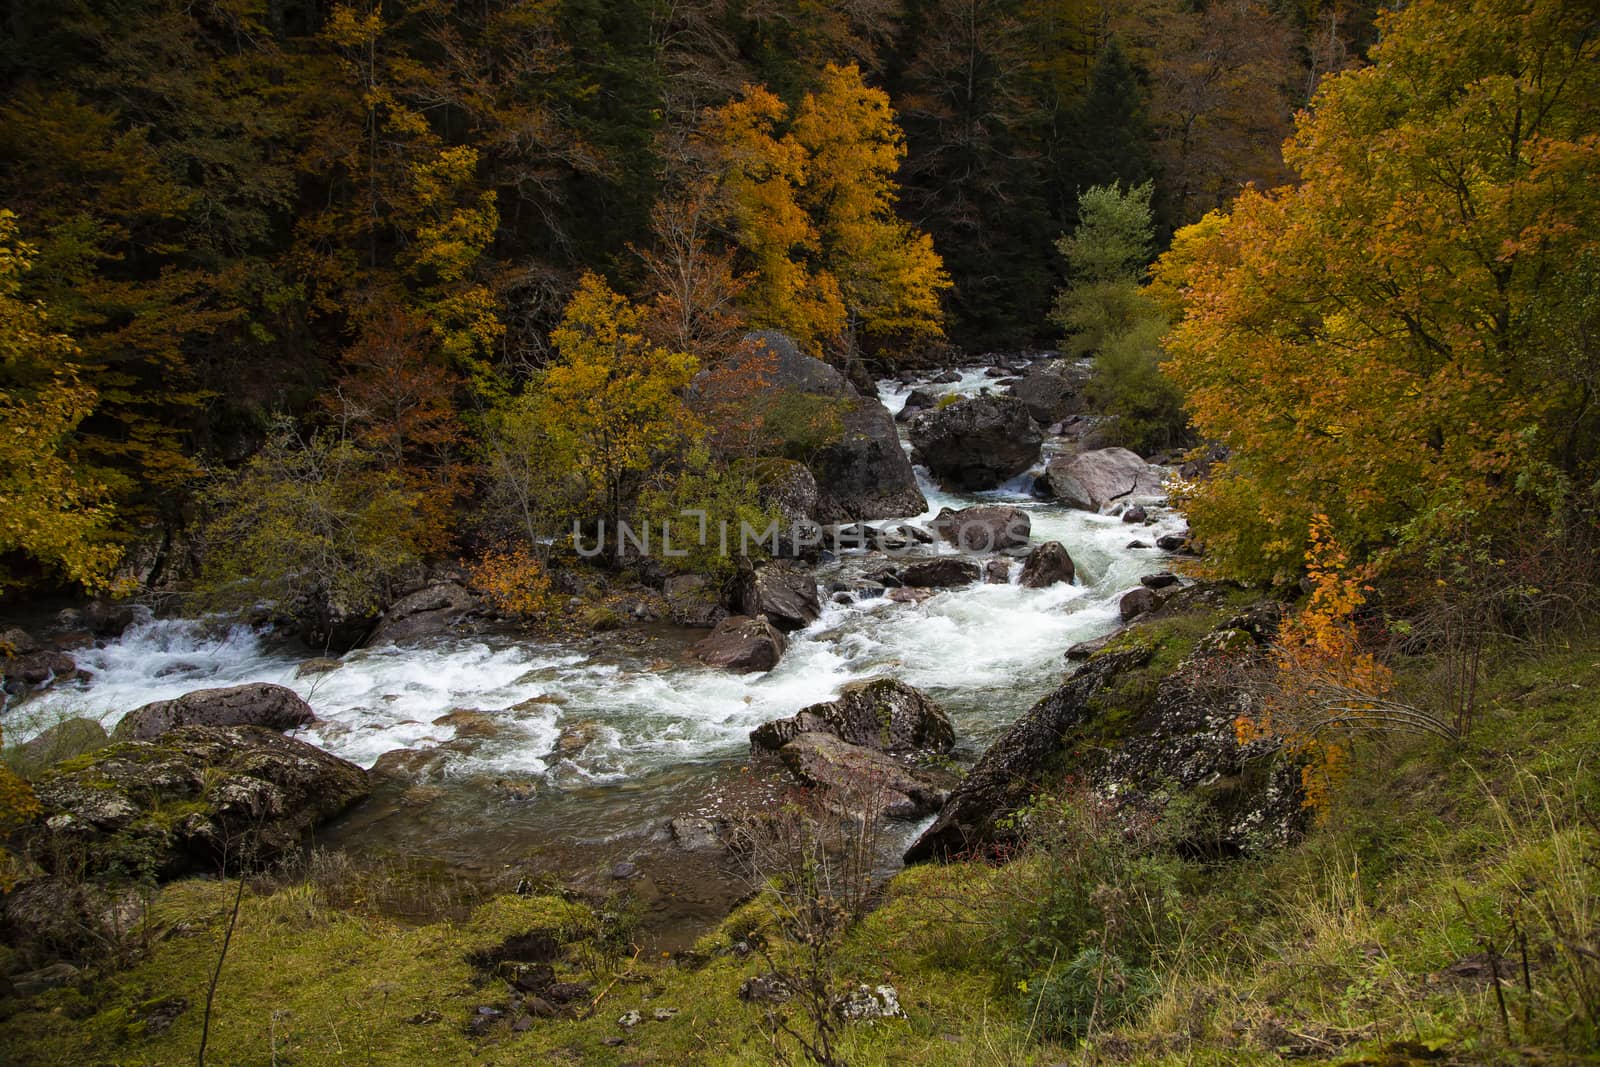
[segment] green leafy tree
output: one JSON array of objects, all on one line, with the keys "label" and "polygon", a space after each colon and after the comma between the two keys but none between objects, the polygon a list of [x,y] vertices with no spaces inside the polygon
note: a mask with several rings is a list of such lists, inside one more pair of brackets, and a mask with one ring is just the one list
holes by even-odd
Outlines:
[{"label": "green leafy tree", "polygon": [[1123,191],[1118,185],[1090,187],[1079,198],[1079,225],[1073,233],[1058,240],[1057,249],[1067,262],[1069,285],[1057,298],[1052,320],[1065,332],[1067,352],[1080,356],[1101,351],[1110,339],[1128,331],[1142,316],[1149,314],[1149,305],[1140,292],[1140,282],[1153,250],[1153,224],[1150,203],[1153,187],[1149,182]]}]

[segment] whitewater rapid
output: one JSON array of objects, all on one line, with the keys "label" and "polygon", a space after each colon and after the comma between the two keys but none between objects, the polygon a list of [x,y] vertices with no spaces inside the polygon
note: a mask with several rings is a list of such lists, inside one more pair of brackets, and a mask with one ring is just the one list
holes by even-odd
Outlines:
[{"label": "whitewater rapid", "polygon": [[[420,646],[368,648],[351,653],[331,672],[300,674],[307,653],[270,632],[207,620],[150,619],[132,626],[120,639],[74,654],[91,678],[49,689],[7,710],[7,740],[19,741],[64,718],[87,715],[110,727],[132,707],[207,687],[266,681],[290,687],[311,703],[320,721],[300,736],[365,767],[397,748],[432,752],[431,774],[439,780],[508,779],[536,783],[539,796],[629,794],[651,781],[683,782],[703,766],[740,760],[753,727],[833,696],[848,682],[889,672],[931,694],[949,710],[963,751],[971,756],[1062,677],[1064,649],[1115,628],[1119,596],[1168,562],[1160,551],[1126,547],[1134,536],[1147,543],[1183,527],[1181,517],[1155,507],[1153,526],[1136,527],[1102,516],[1039,502],[1028,493],[1029,474],[989,494],[963,495],[941,491],[918,469],[930,510],[909,520],[924,523],[940,509],[1001,500],[1029,510],[1034,542],[1062,541],[1077,565],[1078,582],[1032,591],[1012,582],[946,590],[917,605],[879,598],[845,605],[826,602],[821,619],[791,637],[788,651],[774,671],[742,677],[702,667],[687,656],[687,646],[704,633],[671,632],[640,650],[588,641],[536,641],[511,633],[434,640]],[[994,385],[979,368],[931,391],[969,393]],[[891,412],[899,411],[910,387],[886,381],[880,395]],[[824,586],[856,563],[848,558],[818,570]],[[591,829],[609,832],[597,814]]]}]

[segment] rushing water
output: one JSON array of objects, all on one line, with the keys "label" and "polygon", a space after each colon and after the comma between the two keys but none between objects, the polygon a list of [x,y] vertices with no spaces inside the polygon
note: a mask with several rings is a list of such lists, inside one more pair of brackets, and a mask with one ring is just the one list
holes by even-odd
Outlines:
[{"label": "rushing water", "polygon": [[[1060,540],[1077,563],[1078,582],[1034,591],[1013,583],[947,590],[918,605],[878,599],[848,605],[828,604],[821,618],[791,638],[788,652],[774,671],[742,677],[698,666],[685,651],[703,632],[658,628],[642,648],[607,637],[573,642],[536,642],[510,633],[352,652],[335,671],[299,677],[305,651],[268,633],[196,620],[153,620],[133,626],[120,640],[76,654],[92,680],[48,690],[12,711],[8,735],[18,740],[62,717],[88,714],[110,725],[132,707],[204,687],[263,681],[287,685],[309,700],[321,721],[305,738],[366,767],[396,748],[424,751],[422,778],[432,784],[364,808],[335,832],[347,844],[416,850],[479,869],[514,864],[564,848],[628,843],[655,833],[666,816],[704,806],[709,796],[739,786],[748,733],[756,725],[834,695],[849,681],[889,672],[931,693],[952,714],[963,755],[972,756],[1061,677],[1063,649],[1115,626],[1117,599],[1143,575],[1164,566],[1161,552],[1125,548],[1136,529],[1111,518],[1040,503],[1028,495],[1028,474],[998,491],[968,497],[939,490],[918,470],[931,510],[910,520],[923,523],[943,507],[999,500],[1028,509],[1035,541]],[[971,393],[991,385],[979,368],[933,391]],[[1144,542],[1182,526],[1180,518],[1155,508],[1155,527],[1136,530]],[[899,410],[910,387],[886,381],[880,395],[891,412]],[[863,565],[848,557],[819,571],[824,584]],[[461,708],[483,713],[436,721]]]}]

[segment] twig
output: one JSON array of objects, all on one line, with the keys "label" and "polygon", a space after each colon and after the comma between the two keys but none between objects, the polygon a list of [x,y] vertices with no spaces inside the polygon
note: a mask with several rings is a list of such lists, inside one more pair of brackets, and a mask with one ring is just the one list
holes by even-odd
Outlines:
[{"label": "twig", "polygon": [[219,982],[240,910],[245,884],[245,878],[241,872],[222,947],[208,987],[203,1017],[203,1028],[197,1056],[198,1067],[204,1067],[215,993]]},{"label": "twig", "polygon": [[591,1002],[580,1017],[582,1019],[587,1019],[593,1016],[599,1004],[623,976],[632,972],[633,965],[637,960],[642,950],[641,946],[637,946],[626,970],[618,972],[611,981]]}]

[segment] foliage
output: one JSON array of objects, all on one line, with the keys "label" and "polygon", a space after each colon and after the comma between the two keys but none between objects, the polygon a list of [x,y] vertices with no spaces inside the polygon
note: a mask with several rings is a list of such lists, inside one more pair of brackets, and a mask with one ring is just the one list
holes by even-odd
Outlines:
[{"label": "foliage", "polygon": [[688,353],[672,352],[650,342],[641,331],[645,313],[612,290],[597,274],[586,274],[552,337],[558,357],[524,399],[560,455],[570,459],[573,477],[583,486],[583,500],[591,515],[605,516],[614,532],[626,515],[643,480],[695,436],[698,428],[679,395],[695,372],[697,362]]},{"label": "foliage", "polygon": [[[7,766],[0,764],[0,841],[27,822],[42,809],[28,782],[19,777]],[[12,857],[4,845],[0,843],[0,893],[9,891],[12,887]],[[0,729],[0,745],[3,745],[3,729]]]},{"label": "foliage", "polygon": [[[83,469],[70,444],[75,430],[96,405],[97,394],[79,380],[76,364],[81,354],[70,338],[54,328],[46,307],[22,296],[21,286],[36,254],[34,247],[17,240],[15,215],[0,209],[0,553],[20,552],[41,564],[58,569],[66,580],[92,588],[103,586],[121,553],[106,538],[111,515],[105,488]],[[0,589],[11,579],[0,570]]]},{"label": "foliage", "polygon": [[1085,398],[1091,410],[1114,415],[1116,420],[1107,427],[1112,442],[1148,456],[1152,451],[1180,446],[1189,438],[1182,394],[1163,370],[1164,353],[1160,341],[1167,328],[1165,317],[1140,293],[1141,308],[1131,326],[1109,339],[1095,357],[1093,372],[1085,388]]},{"label": "foliage", "polygon": [[778,512],[761,504],[759,483],[749,465],[737,464],[724,467],[714,463],[708,450],[703,446],[692,449],[679,469],[642,495],[640,513],[657,534],[669,531],[660,543],[656,559],[676,571],[706,575],[715,580],[730,577],[739,564],[738,549],[742,542],[739,532],[746,527],[760,534],[779,520]]},{"label": "foliage", "polygon": [[303,438],[287,420],[278,422],[262,450],[235,475],[220,478],[205,496],[212,515],[204,527],[205,563],[202,583],[210,599],[227,606],[248,606],[265,599],[289,608],[306,598],[322,598],[356,614],[383,606],[403,571],[418,559],[418,538],[426,532],[414,493],[407,490],[399,476],[381,467],[371,454],[348,439],[325,429]]},{"label": "foliage", "polygon": [[1183,232],[1160,269],[1166,288],[1182,293],[1184,312],[1168,339],[1169,369],[1185,392],[1197,430],[1227,446],[1232,456],[1190,502],[1191,522],[1218,568],[1235,576],[1288,581],[1300,572],[1311,516],[1322,513],[1357,560],[1382,556],[1408,521],[1457,498],[1496,523],[1549,510],[1549,489],[1592,481],[1600,446],[1592,416],[1592,310],[1551,281],[1596,254],[1600,141],[1596,141],[1597,43],[1579,6],[1549,0],[1534,5],[1478,0],[1467,10],[1442,2],[1416,3],[1388,15],[1370,67],[1329,77],[1285,150],[1302,183],[1267,193],[1245,191],[1229,211]]},{"label": "foliage", "polygon": [[556,604],[549,574],[544,564],[534,556],[526,544],[517,545],[486,550],[471,564],[470,571],[473,587],[479,591],[500,614],[514,618],[529,619],[541,617],[549,613]]}]

